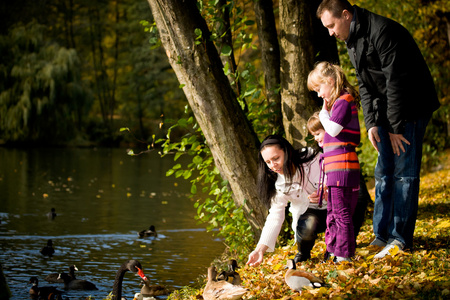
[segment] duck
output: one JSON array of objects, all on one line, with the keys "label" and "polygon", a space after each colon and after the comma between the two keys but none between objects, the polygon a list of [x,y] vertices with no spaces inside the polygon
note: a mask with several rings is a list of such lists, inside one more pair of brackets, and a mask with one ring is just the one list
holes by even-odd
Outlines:
[{"label": "duck", "polygon": [[141,289],[140,293],[144,298],[146,297],[159,296],[171,294],[172,290],[162,285],[150,285],[150,283],[148,279],[146,280],[142,280],[143,285]]},{"label": "duck", "polygon": [[51,208],[51,211],[47,213],[47,218],[50,220],[54,220],[57,215],[56,212],[55,208]]},{"label": "duck", "polygon": [[115,281],[114,280],[112,295],[111,300],[118,300],[122,298],[122,283],[124,276],[127,271],[130,271],[136,274],[141,277],[142,280],[147,281],[147,278],[144,273],[142,269],[142,267],[139,261],[135,260],[129,260],[125,262],[124,262],[119,268],[116,274]]},{"label": "duck", "polygon": [[139,238],[152,237],[157,237],[157,233],[154,225],[152,225],[148,228],[150,229],[143,230],[139,232],[138,233]]},{"label": "duck", "polygon": [[33,298],[37,298],[53,300],[57,300],[62,299],[62,291],[59,291],[56,287],[50,286],[39,287],[38,285],[39,281],[37,277],[33,276],[34,277],[30,277],[29,282],[32,286],[29,291],[30,296]]},{"label": "duck", "polygon": [[[56,283],[64,283],[64,280],[61,278],[58,279],[60,273],[52,273],[48,275],[43,279],[46,280],[47,282]],[[75,272],[76,271],[78,271],[77,267],[75,265],[71,265],[70,267],[69,265],[69,271],[68,275],[70,276],[72,280],[75,279],[76,279]]]},{"label": "duck", "polygon": [[218,281],[223,280],[227,281],[233,284],[234,285],[241,285],[241,280],[240,275],[235,271],[239,268],[236,259],[232,259],[228,261],[228,271],[224,270],[220,272],[217,278]]},{"label": "duck", "polygon": [[296,265],[293,259],[288,259],[286,267],[288,269],[285,275],[285,281],[288,286],[294,291],[301,291],[304,286],[309,286],[317,288],[324,286],[324,282],[313,274],[305,271],[297,270]]},{"label": "duck", "polygon": [[140,293],[135,293],[133,300],[157,300],[157,299],[151,296],[150,297],[148,296],[144,296]]},{"label": "duck", "polygon": [[241,299],[242,297],[248,290],[243,287],[239,285],[234,285],[225,280],[216,281],[217,272],[215,266],[208,267],[207,283],[205,287],[203,292],[203,296],[204,300],[234,300]]},{"label": "duck", "polygon": [[64,282],[64,289],[67,290],[98,290],[94,283],[90,282],[86,280],[78,279],[72,279],[69,275],[69,274],[62,272],[64,273],[60,273],[58,279],[62,279]]},{"label": "duck", "polygon": [[53,243],[51,239],[50,238],[47,242],[47,245],[43,247],[40,251],[40,252],[43,256],[47,256],[51,258],[53,255],[55,251],[53,247]]}]

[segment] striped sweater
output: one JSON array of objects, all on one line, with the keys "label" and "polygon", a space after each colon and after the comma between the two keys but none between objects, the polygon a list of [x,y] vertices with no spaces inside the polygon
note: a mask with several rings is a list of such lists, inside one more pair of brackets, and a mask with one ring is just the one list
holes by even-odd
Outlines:
[{"label": "striped sweater", "polygon": [[334,103],[330,114],[330,120],[342,126],[343,128],[340,133],[333,137],[325,132],[323,149],[324,151],[324,169],[326,176],[326,186],[332,186],[355,187],[359,186],[360,167],[355,148],[360,144],[360,128],[358,118],[358,113],[357,108],[352,96],[346,93],[341,95]]}]

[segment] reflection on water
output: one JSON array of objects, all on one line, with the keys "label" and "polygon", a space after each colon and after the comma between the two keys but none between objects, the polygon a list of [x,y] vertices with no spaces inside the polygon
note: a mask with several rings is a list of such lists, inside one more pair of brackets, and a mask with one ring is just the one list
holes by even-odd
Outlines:
[{"label": "reflection on water", "polygon": [[[89,280],[97,285],[99,291],[69,291],[64,293],[65,299],[83,299],[87,296],[92,296],[96,299],[104,299],[112,289],[116,271],[123,262],[130,259],[140,260],[146,275],[152,283],[178,287],[195,284],[199,274],[204,274],[211,261],[222,253],[224,247],[222,241],[207,233],[202,225],[198,225],[194,218],[195,212],[192,201],[188,197],[189,185],[182,180],[164,176],[166,171],[173,163],[172,158],[161,159],[156,153],[134,157],[127,156],[122,149],[41,149],[21,150],[0,148],[0,221],[0,260],[14,299],[27,299],[30,286],[27,282],[32,275],[38,277],[40,286],[52,285],[62,289],[64,284],[50,284],[44,281],[46,275],[56,272],[67,272],[70,265],[74,264],[78,267],[77,278]],[[128,299],[132,299],[134,294],[140,290],[140,280],[131,273],[126,273],[123,284],[123,295]],[[154,224],[159,237],[153,239],[140,239],[136,233]],[[55,255],[51,258],[45,258],[39,252],[49,239],[53,240]],[[58,216],[52,221],[47,218],[47,214],[53,206]]]}]

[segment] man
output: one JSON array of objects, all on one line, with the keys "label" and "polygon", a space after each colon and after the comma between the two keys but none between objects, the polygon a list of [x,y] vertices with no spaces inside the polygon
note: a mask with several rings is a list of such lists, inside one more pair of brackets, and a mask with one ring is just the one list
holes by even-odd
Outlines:
[{"label": "man", "polygon": [[422,147],[425,130],[433,112],[440,106],[431,75],[420,51],[413,38],[405,28],[394,21],[351,4],[346,0],[325,0],[318,6],[317,15],[328,30],[330,35],[345,41],[350,59],[356,71],[366,127],[369,139],[379,154],[375,171],[375,202],[373,220],[373,228],[376,239],[370,244],[384,248],[374,257],[381,258],[389,254],[389,250],[397,246],[402,250],[412,248],[414,230],[417,215]]}]

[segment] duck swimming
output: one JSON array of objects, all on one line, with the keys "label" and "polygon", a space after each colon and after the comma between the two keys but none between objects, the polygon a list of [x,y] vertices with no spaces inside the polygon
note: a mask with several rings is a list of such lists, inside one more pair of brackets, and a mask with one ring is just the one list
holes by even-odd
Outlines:
[{"label": "duck swimming", "polygon": [[98,290],[94,283],[90,282],[86,280],[78,279],[73,279],[66,273],[60,273],[59,278],[57,279],[62,279],[64,282],[64,289],[67,290]]},{"label": "duck swimming", "polygon": [[[61,273],[52,273],[48,275],[43,279],[46,280],[47,282],[56,283],[64,283],[64,281],[62,278],[58,279],[60,274]],[[74,279],[76,279],[75,272],[76,271],[78,271],[77,267],[75,265],[71,265],[69,268],[69,273],[67,274],[71,277],[72,281]]]},{"label": "duck swimming", "polygon": [[47,245],[43,247],[40,251],[41,254],[45,256],[52,257],[55,251],[53,247],[53,243],[51,239],[50,238],[47,242]]},{"label": "duck swimming", "polygon": [[150,229],[143,230],[139,232],[138,233],[139,238],[152,237],[157,237],[157,233],[156,232],[155,227],[156,226],[152,225],[148,228]]}]

